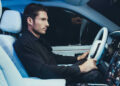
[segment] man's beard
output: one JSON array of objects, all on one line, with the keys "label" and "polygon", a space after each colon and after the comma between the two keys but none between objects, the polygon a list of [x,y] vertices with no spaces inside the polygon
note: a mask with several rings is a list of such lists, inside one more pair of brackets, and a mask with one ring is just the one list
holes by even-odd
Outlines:
[{"label": "man's beard", "polygon": [[45,35],[43,34],[42,34],[34,29],[33,28],[33,32],[36,34],[41,35]]}]

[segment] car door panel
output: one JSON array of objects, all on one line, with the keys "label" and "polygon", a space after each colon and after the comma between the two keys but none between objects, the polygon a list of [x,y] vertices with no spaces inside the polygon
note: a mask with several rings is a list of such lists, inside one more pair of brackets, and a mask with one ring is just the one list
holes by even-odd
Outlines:
[{"label": "car door panel", "polygon": [[72,46],[74,45],[71,45],[67,46],[56,46],[52,47],[53,51],[53,53],[66,56],[72,56],[81,55],[81,54],[90,50],[91,45],[83,45],[85,46],[76,45]]}]

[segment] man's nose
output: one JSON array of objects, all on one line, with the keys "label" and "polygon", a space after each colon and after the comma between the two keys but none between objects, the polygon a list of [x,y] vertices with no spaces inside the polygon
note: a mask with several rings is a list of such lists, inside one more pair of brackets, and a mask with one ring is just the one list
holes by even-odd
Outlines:
[{"label": "man's nose", "polygon": [[49,26],[49,22],[47,20],[46,25],[48,28]]}]

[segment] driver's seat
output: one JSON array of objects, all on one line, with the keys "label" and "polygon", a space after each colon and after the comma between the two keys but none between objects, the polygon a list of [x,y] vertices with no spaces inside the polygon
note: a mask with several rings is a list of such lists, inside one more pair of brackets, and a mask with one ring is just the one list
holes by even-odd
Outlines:
[{"label": "driver's seat", "polygon": [[[3,34],[0,34],[0,46],[2,46],[2,48],[6,51],[8,55],[12,60],[16,66],[17,68],[20,72],[23,77],[28,77],[28,76],[23,66],[17,56],[13,47],[13,43],[15,42],[16,38],[8,34],[17,34],[21,31],[21,22],[22,24],[21,20],[21,16],[19,12],[17,11],[10,10],[6,10],[3,14],[2,18],[1,19],[0,28],[3,32]],[[6,32],[7,34],[5,34]]]},{"label": "driver's seat", "polygon": [[19,33],[21,30],[21,16],[19,12],[17,11],[10,10],[6,10],[3,14],[3,15],[1,19],[0,28],[3,32],[3,34],[0,34],[0,81],[4,81],[5,82],[4,85],[1,85],[1,82],[0,85],[1,86],[65,86],[65,80],[63,79],[49,79],[45,80],[36,78],[29,77],[23,66],[17,56],[13,47],[13,43],[15,42],[16,38],[13,36],[9,34],[19,34]]},{"label": "driver's seat", "polygon": [[52,79],[42,80],[44,79],[31,78],[27,77],[27,78],[22,77],[17,68],[16,67],[16,66],[13,62],[9,57],[6,52],[5,52],[1,46],[0,47],[0,86],[65,86],[65,80],[63,79]]}]

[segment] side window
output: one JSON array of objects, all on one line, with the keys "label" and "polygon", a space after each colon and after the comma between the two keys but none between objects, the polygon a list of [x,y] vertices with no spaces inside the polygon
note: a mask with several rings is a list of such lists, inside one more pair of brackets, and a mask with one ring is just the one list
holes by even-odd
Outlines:
[{"label": "side window", "polygon": [[84,45],[89,45],[93,43],[94,39],[96,36],[98,32],[102,27],[93,22],[89,21],[88,19],[87,22],[87,23],[84,30],[82,34],[81,40],[81,44]]},{"label": "side window", "polygon": [[[91,30],[87,30],[92,28],[91,24],[92,25],[93,24],[79,14],[76,13],[65,9],[60,8],[48,7],[49,25],[50,23],[50,25],[47,31],[46,37],[49,42],[52,46],[58,46],[69,45],[73,45],[80,44],[80,43],[84,45],[85,44],[90,44],[91,39],[92,35],[91,37],[88,35]],[[84,32],[79,32],[82,30],[80,29],[84,29],[82,31]],[[96,28],[94,27],[95,28],[96,32],[97,32]],[[94,22],[93,25],[94,26]],[[93,34],[92,32],[91,34]]]}]

